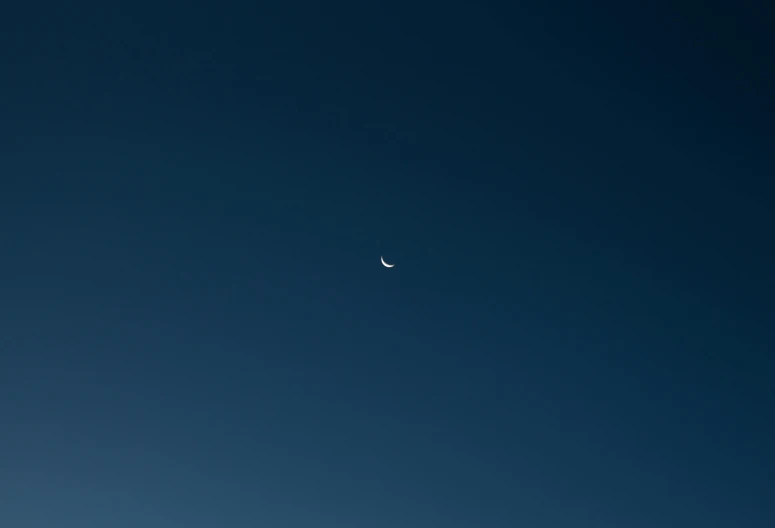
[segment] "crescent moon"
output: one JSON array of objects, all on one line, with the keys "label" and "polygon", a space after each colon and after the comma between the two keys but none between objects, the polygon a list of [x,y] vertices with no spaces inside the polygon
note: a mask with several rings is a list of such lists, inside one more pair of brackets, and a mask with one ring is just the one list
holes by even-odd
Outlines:
[{"label": "crescent moon", "polygon": [[386,263],[383,257],[381,255],[381,261],[383,265],[387,268],[391,268],[395,266],[395,264],[390,264]]}]

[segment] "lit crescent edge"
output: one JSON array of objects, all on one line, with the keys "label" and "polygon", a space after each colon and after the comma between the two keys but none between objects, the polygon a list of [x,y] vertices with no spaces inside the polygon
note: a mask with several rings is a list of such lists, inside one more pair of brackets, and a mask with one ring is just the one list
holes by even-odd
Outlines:
[{"label": "lit crescent edge", "polygon": [[382,256],[380,257],[381,261],[384,266],[388,268],[391,268],[395,266],[395,264],[387,264]]}]

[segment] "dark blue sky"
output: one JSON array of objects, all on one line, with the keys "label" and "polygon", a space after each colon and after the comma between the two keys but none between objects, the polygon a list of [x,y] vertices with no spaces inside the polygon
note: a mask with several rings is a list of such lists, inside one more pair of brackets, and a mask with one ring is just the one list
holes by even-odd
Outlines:
[{"label": "dark blue sky", "polygon": [[[477,3],[247,3],[43,4],[3,13],[0,51],[0,526],[11,528],[326,527],[768,527],[774,524],[775,344],[773,92],[773,8],[657,1],[637,8],[622,1],[588,8],[583,2]],[[381,267],[380,254],[397,267]]]}]

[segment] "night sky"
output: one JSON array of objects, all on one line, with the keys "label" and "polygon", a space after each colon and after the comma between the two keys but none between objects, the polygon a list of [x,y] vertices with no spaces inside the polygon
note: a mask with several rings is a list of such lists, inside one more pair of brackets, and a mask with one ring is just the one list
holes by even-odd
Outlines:
[{"label": "night sky", "polygon": [[4,528],[338,528],[519,527],[532,528],[775,527],[775,249],[775,8],[764,3],[658,2],[385,2],[46,2],[4,7],[0,19],[0,525]]}]

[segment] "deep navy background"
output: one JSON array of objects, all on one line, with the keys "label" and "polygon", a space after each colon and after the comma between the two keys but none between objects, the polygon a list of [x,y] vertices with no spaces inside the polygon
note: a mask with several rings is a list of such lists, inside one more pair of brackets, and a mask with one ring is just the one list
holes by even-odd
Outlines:
[{"label": "deep navy background", "polygon": [[[775,192],[773,6],[670,2],[618,2],[400,3],[371,1],[354,3],[44,3],[2,10],[0,26],[0,527],[232,527],[769,527],[775,524],[775,393],[775,294],[773,238]],[[397,267],[382,268],[380,254]]]}]

